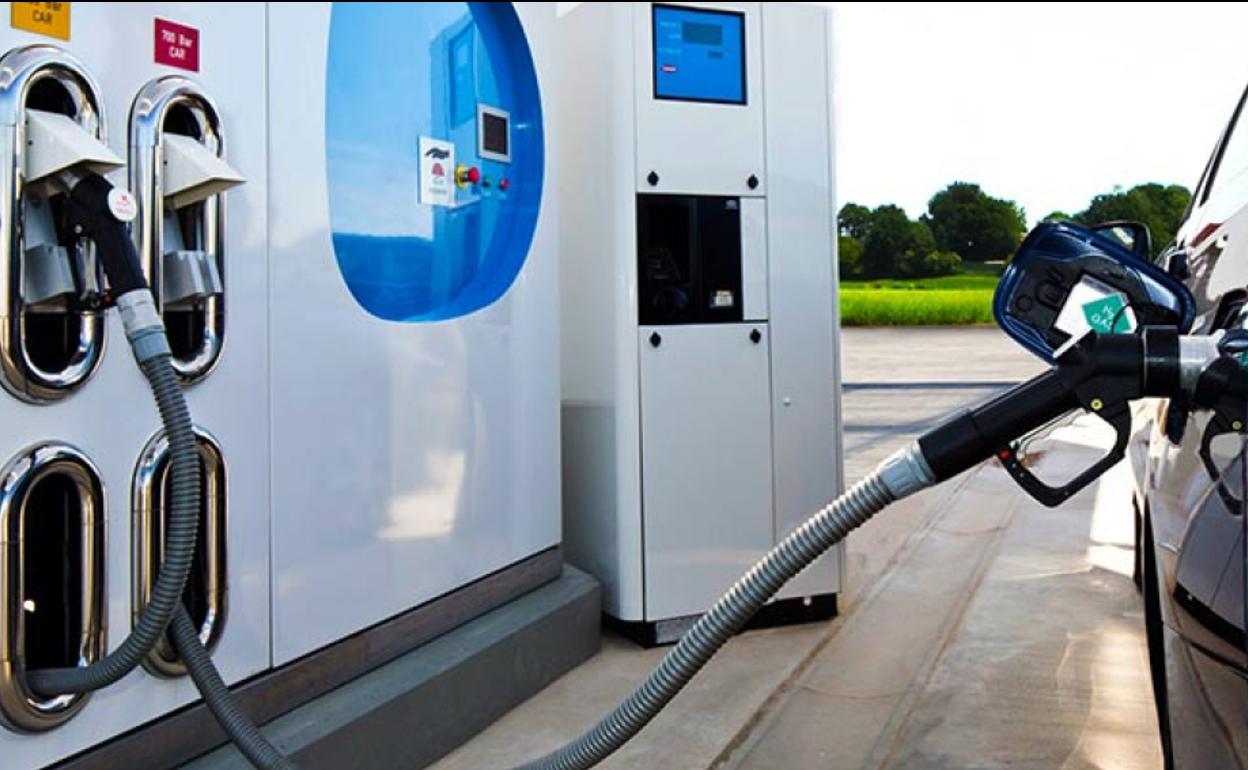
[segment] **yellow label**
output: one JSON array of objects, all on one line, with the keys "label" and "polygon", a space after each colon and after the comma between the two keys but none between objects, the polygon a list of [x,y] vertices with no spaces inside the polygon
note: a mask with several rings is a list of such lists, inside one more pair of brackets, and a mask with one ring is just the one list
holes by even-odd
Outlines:
[{"label": "yellow label", "polygon": [[70,2],[11,2],[11,27],[63,40],[70,40]]}]

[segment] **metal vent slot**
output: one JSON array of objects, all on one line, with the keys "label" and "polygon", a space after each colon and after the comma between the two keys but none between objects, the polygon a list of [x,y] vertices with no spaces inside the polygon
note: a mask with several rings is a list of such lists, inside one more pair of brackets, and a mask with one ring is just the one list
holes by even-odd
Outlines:
[{"label": "metal vent slot", "polygon": [[7,74],[0,88],[0,196],[5,210],[0,215],[0,385],[17,397],[32,403],[45,403],[64,398],[88,380],[100,363],[104,349],[105,327],[101,304],[102,275],[89,241],[63,242],[55,228],[61,196],[42,179],[27,179],[27,163],[41,158],[28,127],[28,118],[41,117],[40,124],[74,132],[103,149],[106,123],[97,85],[73,56],[51,45],[34,45],[10,51],[0,59],[0,69]]},{"label": "metal vent slot", "polygon": [[[201,466],[201,513],[196,553],[182,600],[200,633],[200,640],[209,651],[215,648],[223,632],[227,614],[226,503],[226,473],[222,452],[217,441],[208,432],[196,428]],[[169,484],[169,450],[167,438],[162,432],[149,441],[141,454],[136,469],[132,494],[134,535],[133,574],[135,622],[148,603],[163,561]],[[167,635],[156,646],[144,665],[149,672],[162,677],[178,677],[187,672]]]},{"label": "metal vent slot", "polygon": [[89,695],[66,695],[44,700],[34,694],[26,684],[26,672],[45,668],[87,665],[101,658],[105,647],[104,605],[105,499],[99,473],[83,454],[68,445],[51,443],[30,448],[8,463],[0,477],[0,534],[4,544],[0,556],[0,721],[12,729],[25,732],[41,732],[62,725],[84,707]]},{"label": "metal vent slot", "polygon": [[225,162],[225,142],[220,115],[213,101],[192,80],[179,76],[166,76],[146,84],[135,98],[130,117],[130,186],[136,196],[139,212],[134,231],[138,251],[164,319],[175,368],[183,382],[194,383],[210,373],[221,356],[226,330],[226,279],[224,245],[224,190],[244,182]]}]

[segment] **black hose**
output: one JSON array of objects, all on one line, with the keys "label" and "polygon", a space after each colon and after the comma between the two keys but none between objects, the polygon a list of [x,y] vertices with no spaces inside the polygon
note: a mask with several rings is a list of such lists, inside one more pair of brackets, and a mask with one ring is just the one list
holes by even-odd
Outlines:
[{"label": "black hose", "polygon": [[295,762],[281,754],[263,735],[255,723],[241,708],[216,669],[209,654],[200,641],[196,627],[183,607],[178,607],[169,630],[174,643],[204,701],[228,736],[252,765],[261,770],[296,770]]},{"label": "black hose", "polygon": [[28,684],[34,692],[49,696],[84,693],[104,688],[120,680],[143,661],[161,637],[178,607],[194,556],[201,503],[201,468],[197,444],[188,408],[168,354],[160,354],[142,361],[140,366],[152,390],[169,443],[169,505],[164,559],[149,602],[130,633],[118,648],[101,660],[84,667],[33,670],[27,672]]}]

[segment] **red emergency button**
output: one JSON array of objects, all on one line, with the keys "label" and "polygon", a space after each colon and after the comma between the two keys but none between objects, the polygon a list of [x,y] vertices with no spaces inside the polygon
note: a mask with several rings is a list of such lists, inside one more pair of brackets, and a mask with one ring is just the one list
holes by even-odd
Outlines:
[{"label": "red emergency button", "polygon": [[499,188],[504,191],[508,190],[510,185],[508,178],[505,177],[500,180],[499,184]]},{"label": "red emergency button", "polygon": [[480,181],[481,177],[479,169],[475,166],[471,167],[461,164],[456,168],[456,183],[460,188],[464,188],[471,184],[474,185]]}]

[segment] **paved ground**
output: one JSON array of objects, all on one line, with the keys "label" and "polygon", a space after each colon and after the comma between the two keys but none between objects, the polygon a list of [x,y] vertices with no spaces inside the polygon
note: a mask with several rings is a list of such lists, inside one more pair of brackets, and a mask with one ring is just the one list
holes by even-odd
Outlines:
[{"label": "paved ground", "polygon": [[[747,633],[731,641],[660,717],[603,768],[1086,768],[1158,769],[1160,761],[1147,678],[1139,601],[1130,582],[1131,519],[1124,505],[1127,480],[1119,470],[1057,511],[1042,508],[1018,492],[998,466],[986,465],[891,508],[850,538],[842,616],[828,623]],[[851,330],[844,332],[844,403],[848,481],[860,477],[882,457],[941,416],[1041,369],[997,332],[989,329]],[[608,636],[602,653],[517,709],[435,767],[439,770],[504,768],[553,748],[597,719],[642,678],[663,654]],[[1061,471],[1087,461],[1091,436],[1067,427],[1069,442],[1042,460],[1048,470]]]}]

